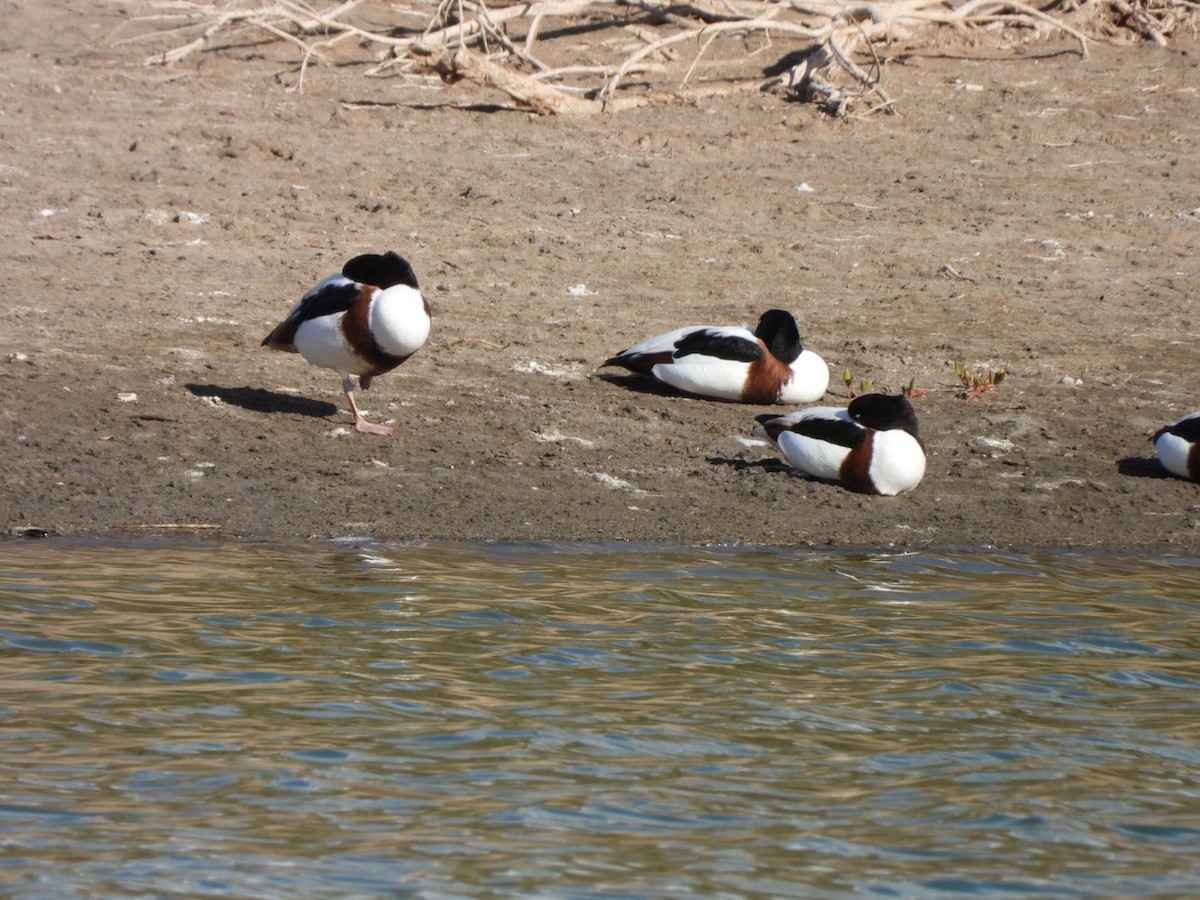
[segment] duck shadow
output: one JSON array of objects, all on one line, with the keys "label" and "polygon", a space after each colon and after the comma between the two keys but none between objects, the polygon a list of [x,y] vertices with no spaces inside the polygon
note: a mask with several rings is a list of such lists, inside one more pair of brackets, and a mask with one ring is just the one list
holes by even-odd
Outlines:
[{"label": "duck shadow", "polygon": [[786,472],[805,477],[800,473],[795,471],[787,464],[775,457],[768,457],[755,461],[722,457],[708,457],[706,461],[712,466],[725,466],[740,471],[751,469],[759,469],[766,472]]},{"label": "duck shadow", "polygon": [[1157,457],[1127,457],[1117,461],[1117,472],[1123,476],[1162,479],[1174,478],[1163,467]]},{"label": "duck shadow", "polygon": [[673,397],[690,396],[663,383],[646,377],[634,374],[619,374],[599,372],[592,377],[636,393],[664,397]]},{"label": "duck shadow", "polygon": [[338,412],[338,407],[332,403],[259,388],[245,387],[226,387],[218,385],[189,383],[184,386],[194,395],[203,398],[211,398],[255,412],[302,415],[318,418],[328,417]]}]

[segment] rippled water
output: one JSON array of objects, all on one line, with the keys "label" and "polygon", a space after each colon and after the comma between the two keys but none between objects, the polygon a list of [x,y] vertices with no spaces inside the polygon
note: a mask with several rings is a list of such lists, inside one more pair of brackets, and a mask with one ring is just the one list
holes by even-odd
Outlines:
[{"label": "rippled water", "polygon": [[1200,559],[993,555],[879,555],[716,548],[525,545],[392,545],[353,541],[315,544],[9,542],[0,546],[0,890],[12,897],[725,897],[1196,896],[1200,886]]}]

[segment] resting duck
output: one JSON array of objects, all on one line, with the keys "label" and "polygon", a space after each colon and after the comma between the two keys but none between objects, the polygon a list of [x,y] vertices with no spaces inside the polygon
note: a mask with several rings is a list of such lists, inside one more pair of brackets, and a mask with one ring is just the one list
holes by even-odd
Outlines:
[{"label": "resting duck", "polygon": [[767,414],[756,417],[759,424],[753,431],[771,438],[792,468],[819,479],[838,482],[851,490],[871,494],[892,495],[914,489],[922,480],[926,466],[925,448],[918,436],[918,424],[912,405],[904,395],[865,394],[851,401],[848,408],[816,407],[780,416]]},{"label": "resting duck", "polygon": [[1167,471],[1181,478],[1200,481],[1200,411],[1189,414],[1158,430],[1152,439],[1158,459]]},{"label": "resting duck", "polygon": [[829,369],[820,356],[803,348],[797,323],[791,313],[775,309],[763,314],[753,332],[742,326],[687,326],[644,340],[607,360],[603,366],[619,366],[691,394],[726,400],[763,404],[813,402],[824,394],[829,382]]},{"label": "resting duck", "polygon": [[279,350],[300,353],[309,363],[337,371],[355,420],[355,430],[361,433],[391,436],[394,428],[365,421],[355,402],[351,375],[358,375],[361,388],[366,391],[374,377],[396,368],[424,345],[430,332],[431,314],[409,263],[393,251],[383,254],[364,254],[347,261],[340,274],[330,275],[313,287],[293,306],[287,317],[262,340],[262,345]]}]

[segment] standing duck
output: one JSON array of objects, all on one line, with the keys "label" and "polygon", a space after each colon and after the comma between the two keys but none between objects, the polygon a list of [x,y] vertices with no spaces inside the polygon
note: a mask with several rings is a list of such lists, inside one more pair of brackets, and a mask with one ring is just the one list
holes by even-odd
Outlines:
[{"label": "standing duck", "polygon": [[603,366],[618,366],[691,394],[725,400],[762,404],[813,402],[824,394],[829,383],[829,368],[820,356],[802,346],[800,333],[794,318],[788,311],[773,309],[763,314],[753,332],[743,326],[686,326],[645,340],[608,359]]},{"label": "standing duck", "polygon": [[922,480],[926,466],[925,448],[918,436],[918,424],[912,405],[904,395],[866,394],[851,401],[848,408],[816,407],[780,416],[767,414],[755,417],[759,424],[753,431],[771,438],[792,468],[819,479],[836,482],[861,493],[890,495],[913,490]]},{"label": "standing duck", "polygon": [[1200,411],[1189,414],[1158,430],[1152,439],[1158,459],[1167,471],[1181,478],[1200,481]]},{"label": "standing duck", "polygon": [[262,345],[289,352],[298,352],[308,363],[337,371],[354,418],[356,432],[391,436],[394,428],[366,421],[356,405],[352,377],[357,374],[362,390],[368,389],[373,378],[397,367],[424,345],[430,332],[431,314],[409,263],[393,251],[382,254],[364,254],[347,261],[341,273],[328,276],[297,300],[285,319],[262,340]]}]

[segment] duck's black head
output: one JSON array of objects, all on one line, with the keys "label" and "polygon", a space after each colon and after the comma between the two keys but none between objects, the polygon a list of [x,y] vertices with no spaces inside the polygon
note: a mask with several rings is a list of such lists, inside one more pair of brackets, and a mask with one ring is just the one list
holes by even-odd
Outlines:
[{"label": "duck's black head", "polygon": [[416,277],[409,263],[392,250],[382,254],[363,254],[352,259],[345,264],[342,270],[342,274],[353,281],[386,289],[400,284],[419,289]]},{"label": "duck's black head", "polygon": [[848,407],[848,413],[853,420],[864,426],[878,430],[902,429],[917,438],[918,426],[915,412],[909,400],[903,394],[891,395],[872,393],[853,398]]},{"label": "duck's black head", "polygon": [[765,344],[772,355],[789,365],[799,357],[803,350],[799,329],[792,314],[784,310],[772,309],[764,313],[760,318],[754,333]]}]

